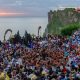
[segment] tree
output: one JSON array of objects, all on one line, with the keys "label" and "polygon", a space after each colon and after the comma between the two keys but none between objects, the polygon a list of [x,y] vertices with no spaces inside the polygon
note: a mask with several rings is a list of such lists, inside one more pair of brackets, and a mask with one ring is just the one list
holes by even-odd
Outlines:
[{"label": "tree", "polygon": [[28,43],[28,34],[26,30],[23,38],[24,38],[23,41],[24,39],[24,43],[27,47]]},{"label": "tree", "polygon": [[80,24],[79,23],[76,23],[68,25],[61,29],[61,34],[64,36],[70,36],[72,33],[80,28]]},{"label": "tree", "polygon": [[32,38],[30,34],[29,33],[28,34],[26,30],[23,38],[23,40],[25,45],[28,46],[31,44],[32,40]]},{"label": "tree", "polygon": [[17,34],[14,35],[15,39],[14,38],[15,41],[13,42],[17,43],[19,43],[17,42],[21,43],[21,37],[19,31],[19,29],[17,33]]}]

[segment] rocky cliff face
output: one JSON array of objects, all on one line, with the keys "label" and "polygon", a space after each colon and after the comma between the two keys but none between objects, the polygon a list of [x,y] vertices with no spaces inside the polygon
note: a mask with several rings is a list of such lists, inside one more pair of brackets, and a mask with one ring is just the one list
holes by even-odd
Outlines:
[{"label": "rocky cliff face", "polygon": [[67,8],[63,10],[59,10],[52,12],[54,11],[50,11],[48,14],[48,24],[47,28],[49,33],[59,33],[60,29],[66,25],[71,24],[75,22],[79,22],[80,20],[80,12],[75,10],[75,8]]}]

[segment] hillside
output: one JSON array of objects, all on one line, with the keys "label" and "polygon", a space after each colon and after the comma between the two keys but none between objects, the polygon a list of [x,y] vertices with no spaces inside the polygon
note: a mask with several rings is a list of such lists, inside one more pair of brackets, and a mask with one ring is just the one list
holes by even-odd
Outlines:
[{"label": "hillside", "polygon": [[64,10],[50,11],[48,14],[48,25],[46,29],[48,29],[48,33],[55,34],[59,34],[62,27],[66,27],[65,26],[76,22],[79,23],[80,19],[80,12],[75,11],[75,8],[65,8]]}]

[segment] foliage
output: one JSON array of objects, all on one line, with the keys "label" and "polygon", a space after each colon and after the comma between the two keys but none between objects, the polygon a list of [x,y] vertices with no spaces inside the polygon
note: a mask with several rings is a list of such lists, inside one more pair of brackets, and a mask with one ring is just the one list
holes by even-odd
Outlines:
[{"label": "foliage", "polygon": [[80,28],[80,24],[78,23],[73,23],[75,24],[71,24],[66,26],[61,29],[61,34],[64,36],[70,36],[74,31],[79,29]]},{"label": "foliage", "polygon": [[14,38],[12,38],[11,37],[10,42],[14,44],[19,43],[23,44],[27,46],[29,46],[30,43],[31,45],[32,38],[30,34],[26,32],[28,31],[25,31],[25,33],[23,37],[21,37],[19,32],[18,30],[17,34],[14,35]]},{"label": "foliage", "polygon": [[59,34],[62,32],[60,32],[63,27],[66,27],[66,25],[75,24],[73,23],[78,23],[80,20],[80,14],[76,12],[74,8],[66,8],[63,10],[58,10],[53,12],[52,15],[53,13],[52,20],[48,23],[47,27],[48,31],[48,33],[53,34]]},{"label": "foliage", "polygon": [[25,45],[28,45],[28,35],[27,31],[25,31],[24,38],[23,40]]},{"label": "foliage", "polygon": [[14,41],[15,39],[14,43],[18,43],[19,42],[20,44],[21,40],[21,37],[19,32],[18,30],[17,34],[14,35],[15,38]]},{"label": "foliage", "polygon": [[23,41],[24,39],[24,44],[27,46],[31,43],[32,39],[31,35],[29,33],[28,34],[26,30],[25,32],[24,38]]}]

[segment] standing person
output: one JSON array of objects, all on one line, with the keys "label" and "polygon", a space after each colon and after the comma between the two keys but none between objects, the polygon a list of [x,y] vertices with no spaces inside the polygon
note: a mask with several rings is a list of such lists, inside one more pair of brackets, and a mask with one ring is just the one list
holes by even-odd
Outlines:
[{"label": "standing person", "polygon": [[0,80],[10,80],[9,75],[8,77],[7,73],[4,72],[2,68],[0,68]]}]

